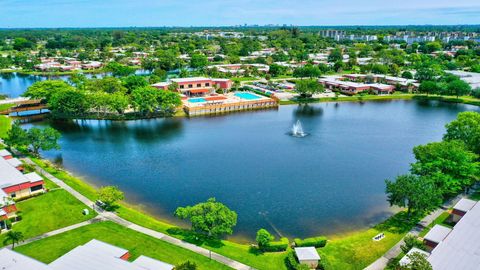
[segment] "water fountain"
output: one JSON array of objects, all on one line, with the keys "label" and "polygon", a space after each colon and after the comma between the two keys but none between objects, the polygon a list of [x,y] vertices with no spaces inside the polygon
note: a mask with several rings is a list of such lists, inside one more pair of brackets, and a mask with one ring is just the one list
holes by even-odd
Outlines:
[{"label": "water fountain", "polygon": [[303,128],[301,123],[300,120],[297,120],[295,124],[293,126],[291,131],[291,135],[295,137],[304,137],[308,135],[308,134],[303,131]]}]

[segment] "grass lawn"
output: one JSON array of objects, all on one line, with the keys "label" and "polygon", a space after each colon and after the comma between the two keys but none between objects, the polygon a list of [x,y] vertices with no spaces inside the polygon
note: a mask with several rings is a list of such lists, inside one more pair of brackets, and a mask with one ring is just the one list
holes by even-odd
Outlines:
[{"label": "grass lawn", "polygon": [[390,100],[407,99],[411,99],[415,96],[412,94],[397,93],[390,95],[365,95],[361,96],[361,95],[342,97],[334,97],[318,98],[300,99],[284,101],[280,101],[280,105],[285,105],[303,103],[308,103],[331,102],[360,102],[372,100]]},{"label": "grass lawn", "polygon": [[[64,190],[55,190],[26,200],[17,202],[16,204],[22,218],[23,219],[13,225],[13,230],[22,232],[26,240],[27,239],[51,231],[87,220],[92,218],[96,215],[91,209],[89,215],[83,215],[82,210],[89,207],[86,206]],[[0,245],[3,245],[4,234],[0,238]]]},{"label": "grass lawn", "polygon": [[76,247],[86,243],[92,239],[96,239],[128,250],[132,256],[129,260],[133,260],[143,255],[163,261],[175,265],[189,260],[195,262],[200,269],[229,269],[228,267],[208,258],[190,251],[126,228],[114,223],[108,221],[89,225],[64,233],[44,239],[16,248],[16,251],[46,263],[49,263]]},{"label": "grass lawn", "polygon": [[0,115],[0,138],[4,138],[7,134],[7,131],[10,129],[11,123],[12,122],[10,118],[4,115]]},{"label": "grass lawn", "polygon": [[[327,270],[332,269],[362,269],[369,265],[381,256],[402,239],[418,220],[413,220],[406,223],[405,212],[400,212],[382,223],[370,229],[332,238],[324,248],[319,248],[318,251],[324,263]],[[373,241],[372,238],[380,233],[385,233],[385,238],[380,241]]]}]

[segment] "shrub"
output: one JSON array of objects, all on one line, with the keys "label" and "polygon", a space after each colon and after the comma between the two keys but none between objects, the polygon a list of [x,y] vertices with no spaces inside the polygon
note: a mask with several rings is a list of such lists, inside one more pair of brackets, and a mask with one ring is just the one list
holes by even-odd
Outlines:
[{"label": "shrub", "polygon": [[274,241],[270,242],[268,246],[263,247],[263,250],[269,252],[278,252],[287,250],[288,246],[289,246],[289,242],[288,238],[283,237],[278,241]]},{"label": "shrub", "polygon": [[477,97],[475,98],[480,98],[480,88],[474,88],[476,89],[472,90],[472,96]]},{"label": "shrub", "polygon": [[318,248],[323,247],[326,245],[327,241],[326,237],[322,236],[318,237],[308,238],[302,240],[298,238],[294,239],[295,245],[295,246],[299,247],[303,247],[312,246]]},{"label": "shrub", "polygon": [[291,253],[290,251],[285,259],[285,263],[287,267],[288,270],[296,270],[298,268],[299,264],[295,255],[293,251]]},{"label": "shrub", "polygon": [[16,220],[17,222],[22,220],[22,216],[20,215],[16,217]]},{"label": "shrub", "polygon": [[256,239],[259,248],[263,251],[265,247],[269,245],[270,241],[274,240],[274,237],[265,229],[261,229],[257,232]]},{"label": "shrub", "polygon": [[5,225],[8,230],[10,230],[12,227],[12,223],[9,219],[5,221]]}]

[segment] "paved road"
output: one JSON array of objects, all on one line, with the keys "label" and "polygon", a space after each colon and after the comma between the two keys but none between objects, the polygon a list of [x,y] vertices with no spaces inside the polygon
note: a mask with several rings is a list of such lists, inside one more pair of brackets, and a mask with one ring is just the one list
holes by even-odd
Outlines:
[{"label": "paved road", "polygon": [[[418,236],[421,231],[430,224],[443,213],[447,209],[455,205],[464,195],[460,195],[447,202],[440,208],[434,211],[425,217],[408,233],[413,235]],[[401,247],[404,243],[403,239],[400,241],[382,256],[373,263],[363,270],[383,270],[387,265],[390,259],[396,258],[401,252]]]},{"label": "paved road", "polygon": [[[90,200],[69,186],[61,180],[55,177],[41,168],[28,158],[24,158],[26,163],[34,165],[39,173],[40,173],[71,194],[86,205],[92,207],[100,215],[95,219],[104,220],[109,220],[125,227],[164,241],[183,248],[187,249],[196,253],[210,258],[228,266],[234,269],[243,270],[249,270],[253,268],[244,264],[209,250],[170,236],[133,223],[122,218],[112,212],[104,211],[95,206],[93,201]],[[41,238],[30,241],[30,242],[63,232],[86,225],[91,224],[86,222],[96,222],[99,220],[93,221],[91,220],[77,224],[42,235]]]}]

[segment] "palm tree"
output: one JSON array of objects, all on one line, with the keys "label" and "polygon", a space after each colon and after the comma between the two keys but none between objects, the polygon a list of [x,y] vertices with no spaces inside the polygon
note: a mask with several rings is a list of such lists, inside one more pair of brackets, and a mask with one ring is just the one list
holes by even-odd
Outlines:
[{"label": "palm tree", "polygon": [[24,236],[23,236],[22,232],[18,232],[10,230],[6,235],[3,244],[7,245],[10,241],[12,244],[12,251],[14,248],[16,242],[18,244],[19,242],[24,240]]}]

